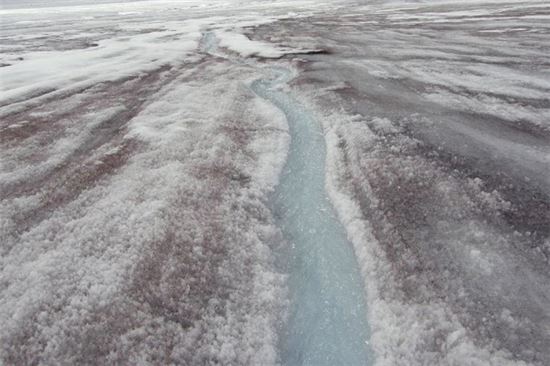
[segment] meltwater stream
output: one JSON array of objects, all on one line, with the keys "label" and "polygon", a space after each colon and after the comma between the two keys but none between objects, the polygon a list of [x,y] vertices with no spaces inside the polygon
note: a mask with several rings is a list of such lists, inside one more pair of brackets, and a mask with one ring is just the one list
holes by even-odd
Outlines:
[{"label": "meltwater stream", "polygon": [[274,210],[287,241],[291,244],[289,285],[291,293],[290,318],[281,335],[280,354],[283,364],[288,366],[303,365],[344,365],[349,366],[370,364],[370,354],[368,344],[368,326],[365,319],[366,311],[362,282],[352,248],[325,192],[325,144],[320,127],[309,113],[287,94],[276,87],[285,83],[291,77],[287,69],[273,69],[274,78],[258,80],[252,84],[253,91],[283,111],[289,123],[291,142],[288,159],[273,199]]}]

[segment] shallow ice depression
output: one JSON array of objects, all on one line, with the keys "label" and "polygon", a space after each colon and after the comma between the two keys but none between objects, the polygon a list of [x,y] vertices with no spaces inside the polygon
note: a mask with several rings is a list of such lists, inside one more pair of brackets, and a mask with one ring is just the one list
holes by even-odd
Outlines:
[{"label": "shallow ice depression", "polygon": [[283,112],[288,120],[291,140],[288,158],[273,198],[273,209],[286,240],[290,243],[289,284],[290,292],[290,315],[281,335],[280,350],[281,360],[284,365],[366,365],[372,363],[372,354],[368,345],[369,330],[366,320],[366,308],[362,281],[352,247],[348,241],[343,227],[338,220],[325,190],[325,143],[320,126],[310,113],[289,95],[276,87],[288,81],[291,72],[282,68],[272,68],[274,77],[255,81],[252,85],[253,91],[273,104]]}]

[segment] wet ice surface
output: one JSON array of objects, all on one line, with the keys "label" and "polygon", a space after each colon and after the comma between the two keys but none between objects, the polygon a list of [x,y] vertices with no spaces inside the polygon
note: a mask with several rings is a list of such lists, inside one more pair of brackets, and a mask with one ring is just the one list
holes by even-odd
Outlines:
[{"label": "wet ice surface", "polygon": [[[550,363],[550,252],[549,7],[544,1],[472,1],[456,3],[384,1],[343,3],[314,1],[238,2],[150,1],[69,5],[62,2],[38,8],[2,6],[0,18],[0,364],[62,363],[87,364],[273,364],[323,356],[308,347],[325,342],[330,358],[368,337],[378,365],[545,365]],[[287,117],[322,124],[326,145],[327,186],[330,199],[353,245],[355,259],[338,247],[313,246],[342,263],[358,263],[365,288],[357,290],[355,272],[323,271],[304,279],[295,275],[316,261],[291,262],[285,271],[277,265],[277,255],[288,253],[288,234],[327,221],[317,232],[330,228],[335,241],[345,241],[323,192],[322,144],[292,146],[319,151],[307,155],[306,169],[281,176],[289,140],[287,119],[280,109],[255,94],[249,86],[275,64],[297,72],[289,91],[272,91],[275,104],[284,102],[286,93],[294,95]],[[302,313],[307,307],[345,317],[338,307],[324,307],[323,296],[337,297],[341,290],[347,293],[342,305],[352,309],[353,325],[331,332],[314,331],[314,312]],[[276,211],[269,200],[280,178],[281,192],[305,185],[299,173],[311,174],[306,197],[291,193],[276,195]],[[208,33],[219,35],[220,54],[206,54],[201,45]],[[307,214],[285,224],[286,201]],[[358,335],[352,343],[337,346],[339,332]],[[370,334],[360,324],[360,312],[367,312]],[[304,164],[291,149],[288,166]],[[345,350],[346,361],[366,355]],[[361,310],[359,297],[366,291],[367,308]],[[304,240],[303,251],[316,243]],[[293,131],[314,136],[315,130]],[[315,291],[324,282],[330,290]],[[302,287],[313,293],[304,297]]]},{"label": "wet ice surface", "polygon": [[365,317],[364,292],[356,260],[343,228],[336,217],[325,190],[324,180],[326,155],[321,127],[312,115],[283,91],[276,89],[290,79],[290,73],[283,69],[275,69],[273,80],[262,79],[252,84],[252,89],[284,112],[288,122],[291,140],[287,161],[274,195],[274,210],[283,234],[291,246],[289,270],[290,304],[290,316],[282,331],[281,356],[283,365],[363,365],[370,364],[367,350],[368,328]]}]

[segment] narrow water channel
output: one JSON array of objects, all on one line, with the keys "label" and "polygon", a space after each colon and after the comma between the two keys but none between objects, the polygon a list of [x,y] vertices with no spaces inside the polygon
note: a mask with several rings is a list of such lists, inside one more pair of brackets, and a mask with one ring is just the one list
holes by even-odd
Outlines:
[{"label": "narrow water channel", "polygon": [[309,365],[343,365],[350,366],[371,364],[371,354],[368,345],[368,325],[366,321],[366,308],[362,281],[352,248],[328,198],[325,189],[325,144],[320,125],[314,119],[312,115],[289,95],[276,87],[288,81],[290,74],[287,69],[272,69],[274,77],[258,80],[252,84],[253,91],[263,98],[272,103],[286,115],[291,133],[291,143],[288,159],[273,199],[273,208],[286,239],[290,244],[290,275],[289,282],[291,307],[289,320],[281,335],[280,354],[282,362],[286,366]]}]

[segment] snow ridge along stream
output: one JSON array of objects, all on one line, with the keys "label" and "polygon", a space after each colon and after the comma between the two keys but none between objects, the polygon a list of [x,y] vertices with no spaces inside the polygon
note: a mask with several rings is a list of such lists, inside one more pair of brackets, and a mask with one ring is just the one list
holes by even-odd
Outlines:
[{"label": "snow ridge along stream", "polygon": [[290,252],[289,284],[291,297],[290,317],[281,337],[281,357],[284,365],[367,365],[371,357],[368,347],[368,326],[366,322],[366,308],[359,270],[350,244],[325,191],[325,143],[320,126],[309,113],[288,94],[278,88],[289,80],[291,75],[287,69],[273,68],[274,78],[256,80],[251,87],[258,95],[272,103],[284,113],[288,121],[291,141],[288,157],[273,199],[274,210],[280,226],[291,247]]}]

